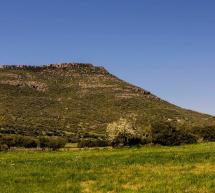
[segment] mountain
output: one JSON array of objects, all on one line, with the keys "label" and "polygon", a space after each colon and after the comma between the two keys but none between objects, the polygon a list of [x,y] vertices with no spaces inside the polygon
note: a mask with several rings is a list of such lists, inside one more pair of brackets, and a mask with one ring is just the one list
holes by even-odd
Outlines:
[{"label": "mountain", "polygon": [[88,64],[65,63],[63,64],[55,64],[40,66],[15,66],[9,65],[0,67],[0,133],[15,133],[29,135],[38,135],[42,134],[53,135],[71,135],[75,134],[84,135],[104,135],[107,124],[117,120],[122,117],[135,112],[137,118],[137,124],[143,128],[158,121],[166,121],[173,122],[179,126],[190,128],[197,126],[203,126],[215,124],[215,118],[209,115],[199,113],[181,108],[167,102],[147,91],[124,81],[111,74],[104,67],[98,67]]}]

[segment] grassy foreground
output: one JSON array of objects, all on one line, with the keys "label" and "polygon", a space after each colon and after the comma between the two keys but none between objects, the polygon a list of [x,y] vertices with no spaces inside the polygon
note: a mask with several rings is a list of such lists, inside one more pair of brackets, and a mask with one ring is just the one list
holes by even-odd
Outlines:
[{"label": "grassy foreground", "polygon": [[134,192],[161,193],[215,193],[215,143],[207,143],[205,144],[191,145],[176,147],[148,147],[136,148],[108,149],[98,150],[100,149],[72,151],[48,152],[24,151],[0,153],[0,193],[64,193],[68,192],[75,193],[83,192],[96,193]]}]

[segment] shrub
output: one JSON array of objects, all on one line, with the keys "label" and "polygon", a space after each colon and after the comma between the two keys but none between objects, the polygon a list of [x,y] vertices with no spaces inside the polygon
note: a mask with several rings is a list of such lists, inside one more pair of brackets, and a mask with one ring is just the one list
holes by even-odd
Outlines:
[{"label": "shrub", "polygon": [[87,138],[89,139],[82,139],[82,140],[78,142],[78,146],[79,148],[88,147],[103,147],[108,146],[108,142],[106,140],[91,138]]},{"label": "shrub", "polygon": [[146,124],[143,128],[141,140],[140,144],[141,142],[141,145],[143,145],[147,144],[152,143],[152,128],[150,124],[150,126],[146,126]]},{"label": "shrub", "polygon": [[0,144],[0,151],[7,151],[9,149],[8,145],[4,144]]},{"label": "shrub", "polygon": [[34,138],[27,136],[16,136],[15,139],[15,146],[18,147],[32,148],[36,148],[38,145],[38,140]]},{"label": "shrub", "polygon": [[54,137],[40,137],[39,142],[40,146],[42,149],[49,148],[53,150],[55,150],[65,147],[67,141],[63,138],[59,137],[52,136]]},{"label": "shrub", "polygon": [[133,116],[126,118],[128,119],[122,118],[121,117],[118,121],[108,124],[106,132],[107,133],[107,137],[110,142],[112,146],[125,145],[133,145],[140,144],[141,142],[141,137],[140,133],[135,125],[136,120],[135,116],[131,115]]},{"label": "shrub", "polygon": [[168,123],[160,123],[155,125],[154,125],[152,129],[152,141],[154,144],[158,144],[166,146],[170,146],[184,144],[189,144],[196,143],[197,141],[196,137],[192,134],[184,130],[180,130],[178,129],[174,126]]},{"label": "shrub", "polygon": [[11,135],[3,135],[1,136],[0,137],[0,144],[3,145],[3,144],[8,146],[8,148],[16,146],[15,145],[15,136]]},{"label": "shrub", "polygon": [[194,128],[192,129],[194,134],[198,136],[198,137],[204,141],[215,141],[215,126],[205,126],[207,127]]},{"label": "shrub", "polygon": [[18,147],[33,148],[37,147],[38,143],[39,142],[35,139],[31,137],[18,135],[2,135],[0,138],[0,144],[6,144],[9,148],[12,147]]}]

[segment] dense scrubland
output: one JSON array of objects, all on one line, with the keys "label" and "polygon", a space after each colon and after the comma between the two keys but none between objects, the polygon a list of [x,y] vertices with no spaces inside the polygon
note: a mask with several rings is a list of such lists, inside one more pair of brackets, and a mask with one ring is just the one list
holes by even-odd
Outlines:
[{"label": "dense scrubland", "polygon": [[[206,142],[211,142],[215,141],[215,127],[194,128],[196,130],[181,130],[172,125],[168,123],[159,124],[153,125],[153,127],[147,129],[147,131],[143,132],[136,127],[135,126],[135,120],[120,119],[119,121],[108,125],[106,132],[106,136],[102,138],[102,137],[89,138],[89,137],[77,140],[77,147],[81,148],[88,147],[101,147],[110,146],[114,147],[131,146],[140,146],[150,144],[155,144],[166,146],[173,146],[185,144],[190,144]],[[14,134],[7,135],[3,134],[5,135],[0,135],[0,151],[4,151],[15,148],[35,148],[56,150],[64,147],[69,141],[66,137],[50,136],[40,136],[34,137],[18,135]]]},{"label": "dense scrubland", "polygon": [[215,189],[215,143],[205,143],[203,144],[185,145],[174,147],[155,146],[124,148],[103,148],[85,149],[79,150],[71,148],[58,151],[29,151],[24,150],[4,152],[0,152],[0,193],[66,193],[70,192],[75,193],[122,193],[120,192],[129,193],[187,193],[214,193]]}]

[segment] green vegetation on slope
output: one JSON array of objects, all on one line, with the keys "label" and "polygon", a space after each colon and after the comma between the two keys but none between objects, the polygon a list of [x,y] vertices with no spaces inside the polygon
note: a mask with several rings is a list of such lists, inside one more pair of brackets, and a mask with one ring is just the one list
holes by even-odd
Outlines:
[{"label": "green vegetation on slope", "polygon": [[39,152],[33,151],[19,152],[15,151],[4,153],[0,151],[0,193],[65,193],[69,192],[76,193],[118,193],[122,192],[127,193],[183,193],[214,193],[215,189],[215,143],[202,144],[173,147],[151,147],[135,148],[82,150],[77,152]]},{"label": "green vegetation on slope", "polygon": [[170,121],[182,128],[190,129],[207,125],[215,125],[215,121],[214,117],[180,108],[160,99],[149,92],[125,82],[112,75],[103,68],[94,66],[89,64],[63,64],[59,65],[51,65],[39,67],[34,67],[26,66],[22,67],[8,66],[0,69],[0,133],[7,134],[17,134],[34,136],[43,135],[68,136],[74,141],[86,137],[98,138],[104,136],[107,124],[118,120],[123,116],[134,113],[137,115],[137,125],[143,130],[151,125],[156,121]]}]

